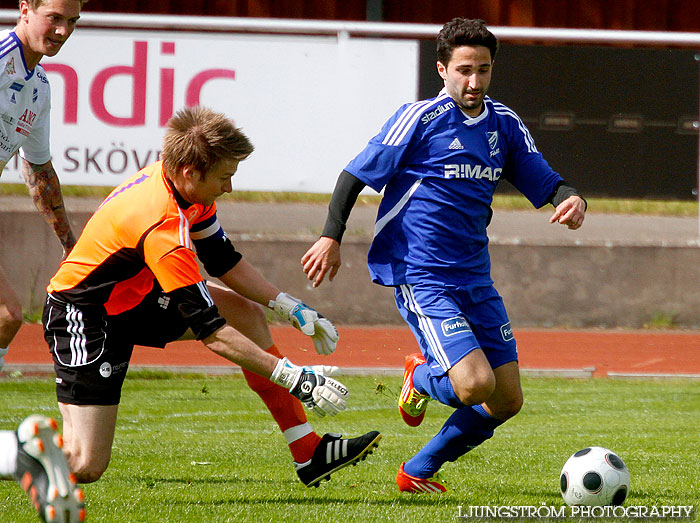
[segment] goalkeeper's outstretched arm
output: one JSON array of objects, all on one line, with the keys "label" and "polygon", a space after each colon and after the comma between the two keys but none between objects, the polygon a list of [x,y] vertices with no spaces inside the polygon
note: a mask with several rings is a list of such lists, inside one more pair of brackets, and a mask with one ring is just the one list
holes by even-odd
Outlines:
[{"label": "goalkeeper's outstretched arm", "polygon": [[349,394],[348,390],[343,384],[328,376],[338,370],[333,367],[318,366],[310,367],[301,367],[293,364],[286,358],[280,359],[264,351],[243,335],[227,324],[202,340],[210,350],[244,368],[262,376],[287,389],[309,409],[319,416],[334,415],[346,408],[346,400]]},{"label": "goalkeeper's outstretched arm", "polygon": [[319,354],[326,355],[330,354],[336,350],[338,338],[337,331],[331,322],[315,310],[287,293],[282,292],[276,287],[265,279],[256,269],[242,258],[237,264],[220,278],[225,285],[239,294],[249,299],[272,309],[282,318],[306,335],[311,337],[315,348]]},{"label": "goalkeeper's outstretched arm", "polygon": [[227,272],[219,277],[222,283],[237,293],[259,304],[266,306],[280,293],[280,289],[265,279],[259,271],[244,259],[241,259],[236,265]]}]

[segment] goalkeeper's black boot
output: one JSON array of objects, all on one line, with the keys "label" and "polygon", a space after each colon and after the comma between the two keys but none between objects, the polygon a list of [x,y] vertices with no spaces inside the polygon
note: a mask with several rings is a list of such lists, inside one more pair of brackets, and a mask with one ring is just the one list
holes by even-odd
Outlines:
[{"label": "goalkeeper's black boot", "polygon": [[304,463],[293,462],[295,469],[301,481],[308,487],[318,487],[322,479],[329,480],[331,473],[350,465],[355,465],[360,461],[365,459],[377,446],[382,437],[378,431],[372,431],[355,438],[342,438],[341,434],[328,433],[323,436],[311,459]]}]

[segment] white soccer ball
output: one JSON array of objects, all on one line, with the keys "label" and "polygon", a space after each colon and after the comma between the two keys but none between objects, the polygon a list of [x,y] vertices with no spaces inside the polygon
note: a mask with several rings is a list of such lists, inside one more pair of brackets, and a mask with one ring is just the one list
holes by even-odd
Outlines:
[{"label": "white soccer ball", "polygon": [[622,459],[615,453],[605,448],[599,447],[588,447],[573,454],[564,465],[560,478],[561,493],[564,500],[568,505],[600,506],[609,505],[621,505],[627,497],[630,487],[630,474]]}]

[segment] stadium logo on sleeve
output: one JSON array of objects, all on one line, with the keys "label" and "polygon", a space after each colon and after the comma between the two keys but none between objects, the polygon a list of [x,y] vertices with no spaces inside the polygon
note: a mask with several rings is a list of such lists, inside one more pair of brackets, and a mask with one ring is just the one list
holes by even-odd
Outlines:
[{"label": "stadium logo on sleeve", "polygon": [[465,318],[461,316],[450,318],[442,321],[441,325],[443,334],[445,336],[452,336],[464,332],[471,332],[471,328],[468,322]]}]

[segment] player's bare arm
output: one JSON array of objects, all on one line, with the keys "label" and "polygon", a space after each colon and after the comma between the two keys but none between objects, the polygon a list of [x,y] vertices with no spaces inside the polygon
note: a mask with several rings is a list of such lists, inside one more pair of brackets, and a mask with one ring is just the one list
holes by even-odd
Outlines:
[{"label": "player's bare arm", "polygon": [[310,336],[318,353],[324,355],[329,355],[336,350],[339,337],[337,331],[331,322],[311,307],[303,303],[298,299],[280,290],[268,281],[251,265],[242,259],[231,269],[219,278],[227,287],[239,294],[272,310],[304,334]]},{"label": "player's bare arm", "polygon": [[561,224],[566,225],[569,229],[574,230],[580,228],[584,221],[586,209],[586,203],[583,198],[575,195],[572,195],[557,206],[554,213],[550,218],[550,223],[554,223],[557,222]]},{"label": "player's bare arm", "polygon": [[313,288],[318,287],[322,282],[327,273],[330,281],[332,281],[337,273],[341,265],[340,244],[335,240],[329,237],[321,236],[302,257],[301,263],[308,279],[313,281]]},{"label": "player's bare arm", "polygon": [[76,241],[71,229],[67,216],[61,192],[60,183],[51,161],[43,164],[35,164],[23,159],[23,172],[25,183],[37,209],[54,231],[61,243],[63,248],[64,259],[73,247]]},{"label": "player's bare arm", "polygon": [[269,379],[278,362],[278,358],[262,350],[250,340],[230,326],[225,325],[201,341],[212,351],[230,361],[239,365],[244,368]]},{"label": "player's bare arm", "polygon": [[249,263],[243,258],[231,269],[219,278],[225,285],[237,293],[249,299],[265,306],[267,306],[270,301],[275,299],[280,292],[278,288],[268,281]]}]

